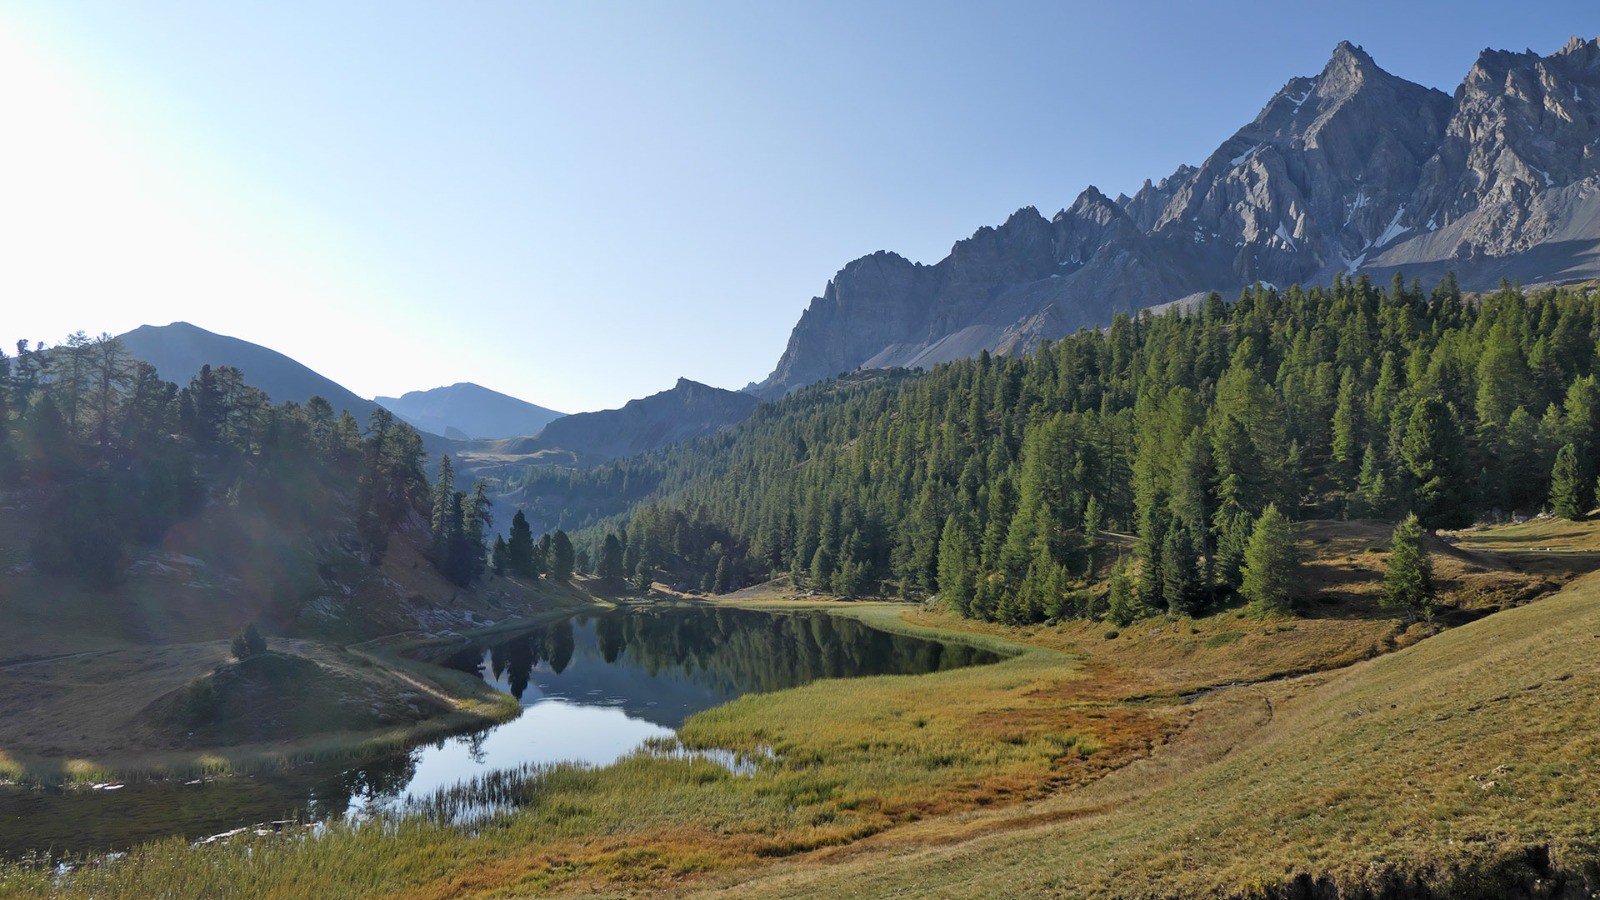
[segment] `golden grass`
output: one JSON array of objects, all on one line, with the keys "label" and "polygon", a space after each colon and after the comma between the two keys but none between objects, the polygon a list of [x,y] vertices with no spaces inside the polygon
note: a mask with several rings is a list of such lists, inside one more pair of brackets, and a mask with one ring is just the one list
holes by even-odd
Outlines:
[{"label": "golden grass", "polygon": [[[603,770],[557,767],[525,782],[520,809],[470,833],[418,819],[361,828],[333,826],[317,841],[263,836],[194,852],[174,841],[139,849],[123,861],[81,869],[67,884],[72,892],[119,898],[157,894],[259,896],[383,895],[433,897],[561,892],[724,889],[735,895],[1252,895],[1304,874],[1345,887],[1386,883],[1404,873],[1444,886],[1523,872],[1500,865],[1529,844],[1551,847],[1558,865],[1578,866],[1597,843],[1594,825],[1568,798],[1598,795],[1595,682],[1600,679],[1600,583],[1590,579],[1556,597],[1419,641],[1432,630],[1398,623],[1374,606],[1388,528],[1367,523],[1320,523],[1301,532],[1309,556],[1307,617],[1257,620],[1226,611],[1200,619],[1145,619],[1107,641],[1106,626],[1081,623],[1017,630],[969,622],[910,604],[830,602],[778,588],[740,593],[731,602],[759,608],[822,607],[893,630],[967,640],[1015,654],[997,665],[925,675],[830,681],[740,700],[692,718],[680,732],[685,746],[741,750],[762,760],[749,778],[702,759],[636,755]],[[1537,572],[1489,547],[1432,547],[1451,601],[1497,608],[1570,575],[1580,564],[1545,561]],[[0,870],[0,892],[49,892],[36,872]],[[1235,682],[1256,682],[1183,701],[1181,694]]]},{"label": "golden grass", "polygon": [[1349,892],[1427,888],[1443,896],[1498,896],[1536,888],[1535,882],[1600,872],[1600,817],[1592,804],[1600,783],[1600,577],[1590,577],[1555,597],[1463,626],[1393,654],[1334,673],[1224,691],[1201,700],[1194,726],[1150,760],[1134,764],[1082,790],[993,815],[983,832],[961,840],[915,841],[912,831],[843,859],[808,857],[739,881],[730,891],[739,896],[925,896],[1255,896],[1296,883]]}]

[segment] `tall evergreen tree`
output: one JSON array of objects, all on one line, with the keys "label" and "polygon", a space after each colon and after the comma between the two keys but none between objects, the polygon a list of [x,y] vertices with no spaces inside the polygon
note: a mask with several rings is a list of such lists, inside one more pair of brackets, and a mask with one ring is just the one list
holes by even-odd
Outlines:
[{"label": "tall evergreen tree", "polygon": [[1119,560],[1112,572],[1109,585],[1108,607],[1107,618],[1120,627],[1125,627],[1140,617],[1144,610],[1138,599],[1126,560]]},{"label": "tall evergreen tree", "polygon": [[459,539],[460,517],[460,502],[456,496],[454,467],[450,456],[446,454],[440,458],[439,472],[432,493],[430,521],[435,557],[440,560],[447,558],[453,545]]},{"label": "tall evergreen tree", "polygon": [[1550,502],[1554,515],[1574,521],[1583,519],[1589,506],[1589,480],[1581,469],[1576,446],[1569,442],[1558,452],[1551,476]]},{"label": "tall evergreen tree", "polygon": [[509,562],[508,546],[503,537],[497,534],[494,541],[490,557],[490,564],[493,572],[497,575],[502,575],[507,571]]},{"label": "tall evergreen tree", "polygon": [[536,577],[539,573],[535,560],[535,547],[530,526],[523,511],[518,509],[513,518],[507,543],[507,567],[513,574],[524,577]]},{"label": "tall evergreen tree", "polygon": [[603,541],[598,564],[597,575],[602,578],[622,578],[625,573],[623,562],[624,553],[621,541],[615,533],[608,533]]},{"label": "tall evergreen tree", "polygon": [[1179,521],[1168,531],[1163,543],[1160,575],[1169,615],[1179,616],[1196,614],[1204,604],[1207,585],[1201,570],[1201,556],[1192,530],[1186,522]]},{"label": "tall evergreen tree", "polygon": [[975,591],[975,569],[976,561],[971,539],[954,514],[946,518],[940,539],[938,569],[938,589],[941,597],[962,615],[968,615]]},{"label": "tall evergreen tree", "polygon": [[1471,523],[1471,513],[1464,505],[1464,487],[1467,483],[1463,455],[1465,441],[1453,408],[1433,397],[1427,397],[1415,407],[1409,419],[1401,450],[1408,474],[1408,486],[1412,509],[1427,527],[1459,527]]},{"label": "tall evergreen tree", "polygon": [[1420,615],[1431,620],[1435,603],[1435,593],[1431,560],[1422,544],[1423,529],[1419,518],[1413,512],[1396,527],[1393,533],[1385,580],[1383,602],[1386,607],[1404,612],[1409,615]]},{"label": "tall evergreen tree", "polygon": [[1354,516],[1364,518],[1383,518],[1389,514],[1394,504],[1393,485],[1384,468],[1374,447],[1369,444],[1364,451],[1355,495],[1349,508]]},{"label": "tall evergreen tree", "polygon": [[551,535],[549,567],[550,575],[553,580],[564,582],[570,580],[574,572],[575,558],[574,547],[568,535],[563,531],[558,529]]},{"label": "tall evergreen tree", "polygon": [[1332,452],[1333,474],[1339,482],[1344,483],[1357,473],[1357,466],[1361,463],[1364,441],[1364,419],[1359,388],[1353,372],[1347,370],[1342,379],[1332,425]]},{"label": "tall evergreen tree", "polygon": [[1289,611],[1297,578],[1299,559],[1289,522],[1277,509],[1276,505],[1269,505],[1255,524],[1245,556],[1240,592],[1257,614]]}]

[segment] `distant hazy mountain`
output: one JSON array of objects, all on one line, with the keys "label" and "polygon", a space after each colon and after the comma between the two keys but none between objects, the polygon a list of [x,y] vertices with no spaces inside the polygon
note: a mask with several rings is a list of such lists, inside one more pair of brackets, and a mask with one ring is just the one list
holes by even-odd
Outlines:
[{"label": "distant hazy mountain", "polygon": [[983,227],[932,266],[880,251],[847,264],[803,313],[776,368],[754,391],[767,398],[857,367],[927,366],[991,350],[1010,353],[1110,321],[1114,315],[1217,290],[1231,297],[1255,281],[1325,283],[1342,273],[1386,280],[1396,271],[1432,281],[1453,270],[1464,289],[1493,289],[1503,277],[1528,283],[1577,281],[1600,277],[1600,42],[1575,39],[1554,55],[1485,50],[1452,96],[1384,72],[1361,48],[1342,42],[1317,76],[1292,78],[1257,114],[1197,167],[1187,166],[1128,197],[1109,198],[1091,186],[1068,208],[1047,219],[1030,206],[997,228]]},{"label": "distant hazy mountain", "polygon": [[546,425],[564,414],[470,383],[465,382],[424,391],[411,391],[400,397],[377,397],[375,401],[419,429],[457,439],[495,439],[538,434]]},{"label": "distant hazy mountain", "polygon": [[185,322],[163,326],[143,326],[119,336],[131,355],[154,366],[162,378],[184,386],[206,365],[235,367],[243,372],[247,383],[261,389],[276,403],[291,401],[303,403],[313,396],[322,396],[337,410],[348,410],[364,425],[377,404],[358,395],[282,353],[237,338],[216,334]]},{"label": "distant hazy mountain", "polygon": [[510,462],[553,462],[571,465],[591,465],[611,459],[655,450],[726,428],[745,420],[759,403],[749,394],[719,389],[681,378],[673,389],[631,401],[620,409],[568,415],[554,420],[535,436],[477,442],[461,450],[466,469],[487,469]]}]

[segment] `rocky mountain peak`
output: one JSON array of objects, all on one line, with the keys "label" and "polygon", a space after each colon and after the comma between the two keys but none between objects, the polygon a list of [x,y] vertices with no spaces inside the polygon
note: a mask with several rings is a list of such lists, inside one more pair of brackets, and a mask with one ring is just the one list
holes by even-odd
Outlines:
[{"label": "rocky mountain peak", "polygon": [[1455,93],[1453,113],[1441,146],[1424,173],[1416,205],[1439,230],[1436,243],[1455,260],[1503,258],[1564,237],[1568,223],[1590,221],[1590,213],[1574,214],[1588,206],[1600,172],[1600,64],[1600,49],[1595,42],[1573,39],[1559,52],[1545,58],[1534,52],[1483,51]]},{"label": "rocky mountain peak", "polygon": [[1039,223],[1043,223],[1045,219],[1035,206],[1030,205],[1018,209],[1009,216],[1002,227],[1004,229],[1013,229],[1033,227]]},{"label": "rocky mountain peak", "polygon": [[1364,49],[1344,39],[1335,47],[1318,80],[1324,84],[1348,80],[1356,80],[1370,77],[1387,75]]},{"label": "rocky mountain peak", "polygon": [[[1082,190],[1074,202],[1072,209],[1083,209],[1096,206],[1109,205],[1113,206],[1118,205],[1092,184]],[[1147,179],[1145,184],[1149,184]]]},{"label": "rocky mountain peak", "polygon": [[1576,34],[1571,37],[1567,43],[1556,55],[1561,56],[1573,56],[1581,54],[1592,57],[1600,50],[1600,38],[1586,40]]},{"label": "rocky mountain peak", "polygon": [[1052,220],[1052,224],[1058,225],[1070,219],[1088,220],[1104,226],[1115,220],[1128,218],[1124,208],[1127,198],[1123,197],[1116,201],[1109,198],[1095,186],[1091,185],[1081,192],[1070,207],[1058,213]]},{"label": "rocky mountain peak", "polygon": [[930,265],[848,265],[800,319],[782,361],[758,391],[769,396],[855,367],[924,366],[986,350],[1008,352],[1108,321],[1112,314],[1215,290],[1231,293],[1258,280],[1279,284],[1325,281],[1337,273],[1437,277],[1454,270],[1464,288],[1492,287],[1503,277],[1532,281],[1600,276],[1600,40],[1573,39],[1557,54],[1485,50],[1452,95],[1387,73],[1360,45],[1341,41],[1317,74],[1290,78],[1255,117],[1205,159],[1113,201],[1092,186],[1047,222],[1030,206],[956,244],[946,259]]},{"label": "rocky mountain peak", "polygon": [[680,376],[671,390],[664,393],[680,394],[686,397],[692,397],[702,395],[720,395],[728,392],[721,389]]}]

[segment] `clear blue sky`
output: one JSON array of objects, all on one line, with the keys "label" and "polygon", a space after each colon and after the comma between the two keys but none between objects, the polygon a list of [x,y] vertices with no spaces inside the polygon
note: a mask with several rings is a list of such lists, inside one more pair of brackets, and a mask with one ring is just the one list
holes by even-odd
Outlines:
[{"label": "clear blue sky", "polygon": [[566,411],[610,407],[669,386],[679,375],[735,389],[770,372],[800,311],[845,261],[882,248],[933,263],[957,240],[1027,204],[1052,214],[1090,183],[1113,195],[1202,159],[1293,75],[1316,74],[1339,39],[1361,43],[1388,71],[1450,92],[1484,46],[1553,52],[1572,34],[1600,35],[1600,3],[1102,3],[406,2],[0,2],[0,340],[60,338],[180,319],[280,349],[367,396],[470,380]]}]

